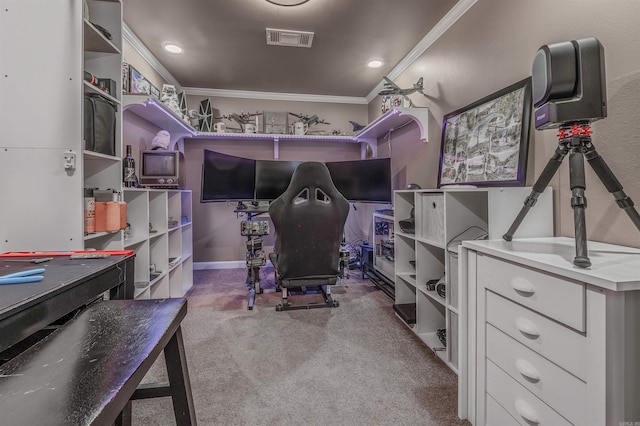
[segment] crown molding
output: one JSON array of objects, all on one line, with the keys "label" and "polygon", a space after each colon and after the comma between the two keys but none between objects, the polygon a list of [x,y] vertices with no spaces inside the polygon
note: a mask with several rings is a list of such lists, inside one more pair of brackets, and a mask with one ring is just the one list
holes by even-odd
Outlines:
[{"label": "crown molding", "polygon": [[[387,75],[392,81],[404,71],[461,17],[479,0],[460,0],[423,38]],[[367,103],[371,102],[384,87],[382,80],[366,97]]]},{"label": "crown molding", "polygon": [[184,87],[184,92],[189,95],[194,95],[220,97],[232,98],[255,99],[267,100],[288,101],[323,103],[360,104],[366,104],[369,102],[363,97],[352,97],[325,95],[302,94],[252,91],[248,91],[220,89],[196,88]]},{"label": "crown molding", "polygon": [[123,39],[129,43],[143,58],[144,60],[148,62],[153,69],[157,71],[162,78],[170,84],[174,85],[178,92],[182,92],[182,87],[180,84],[162,64],[157,59],[128,26],[124,21],[122,24],[122,33]]}]

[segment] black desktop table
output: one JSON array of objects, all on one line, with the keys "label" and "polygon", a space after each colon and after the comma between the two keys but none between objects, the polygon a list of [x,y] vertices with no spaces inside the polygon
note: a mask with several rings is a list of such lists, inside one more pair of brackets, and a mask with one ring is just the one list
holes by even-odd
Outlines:
[{"label": "black desktop table", "polygon": [[[4,275],[36,268],[45,268],[44,279],[38,282],[0,285],[0,352],[23,340],[76,309],[94,300],[108,290],[110,299],[132,299],[134,290],[134,254],[112,255],[104,259],[79,259],[73,260],[68,256],[55,256],[46,263],[35,264],[28,262],[32,257],[10,257],[0,256],[0,275]],[[19,261],[5,261],[10,259]]]}]

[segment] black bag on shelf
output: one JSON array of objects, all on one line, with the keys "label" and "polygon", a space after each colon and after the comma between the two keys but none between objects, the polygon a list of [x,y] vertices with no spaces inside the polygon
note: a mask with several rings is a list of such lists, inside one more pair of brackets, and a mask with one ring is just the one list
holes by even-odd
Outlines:
[{"label": "black bag on shelf", "polygon": [[85,149],[96,152],[108,155],[115,156],[116,117],[117,107],[113,103],[99,95],[95,94],[84,94],[84,129]]}]

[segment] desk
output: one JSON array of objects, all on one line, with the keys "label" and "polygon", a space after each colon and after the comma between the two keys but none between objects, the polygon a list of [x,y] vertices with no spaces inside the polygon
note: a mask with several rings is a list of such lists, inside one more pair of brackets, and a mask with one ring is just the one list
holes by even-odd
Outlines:
[{"label": "desk", "polygon": [[111,299],[132,299],[134,288],[134,255],[119,255],[104,259],[71,260],[68,256],[56,256],[49,262],[36,265],[27,262],[3,262],[7,257],[0,258],[0,275],[23,271],[28,269],[45,268],[44,278],[41,282],[5,285],[0,285],[0,352],[5,350],[94,299],[109,290]]}]

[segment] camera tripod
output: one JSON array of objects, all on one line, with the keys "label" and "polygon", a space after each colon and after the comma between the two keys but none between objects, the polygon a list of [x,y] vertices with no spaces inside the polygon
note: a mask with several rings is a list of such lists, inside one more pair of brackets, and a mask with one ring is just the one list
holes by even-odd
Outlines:
[{"label": "camera tripod", "polygon": [[573,262],[576,267],[585,268],[591,266],[587,250],[585,211],[587,204],[585,194],[586,189],[584,167],[585,157],[600,180],[615,199],[618,206],[626,212],[636,226],[640,231],[640,216],[634,207],[634,203],[624,192],[622,186],[604,160],[597,152],[591,140],[592,131],[588,122],[579,121],[564,124],[559,128],[558,137],[558,147],[533,186],[531,194],[525,199],[523,206],[509,229],[502,237],[507,241],[511,241],[514,234],[531,207],[535,205],[538,197],[548,185],[551,179],[560,166],[563,159],[569,152],[570,187],[572,192],[571,205],[574,212],[574,224],[576,255]]}]

